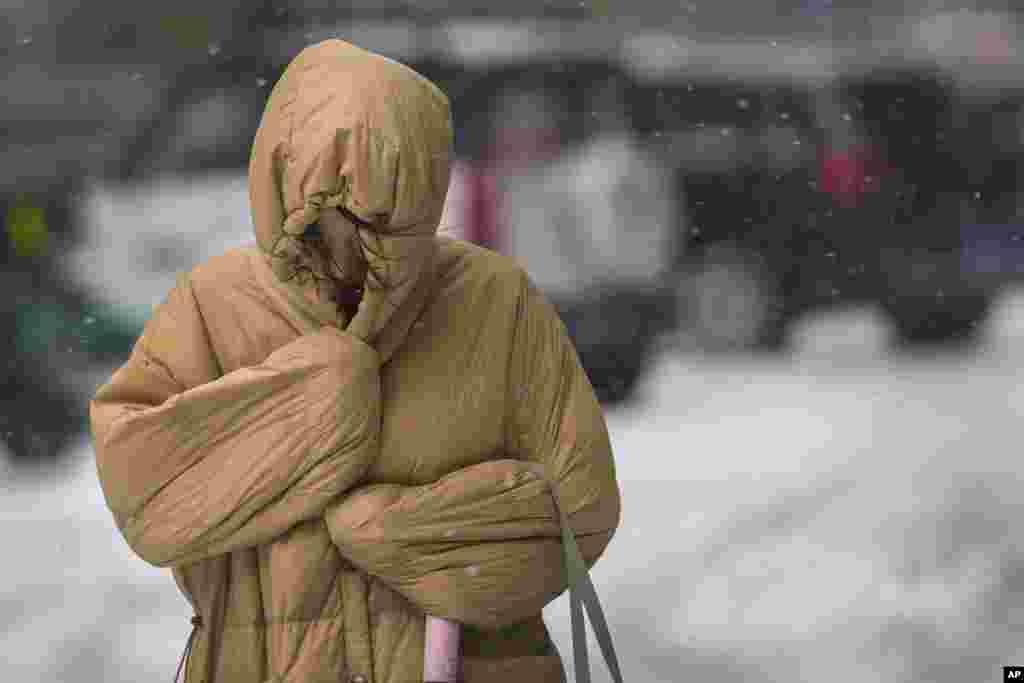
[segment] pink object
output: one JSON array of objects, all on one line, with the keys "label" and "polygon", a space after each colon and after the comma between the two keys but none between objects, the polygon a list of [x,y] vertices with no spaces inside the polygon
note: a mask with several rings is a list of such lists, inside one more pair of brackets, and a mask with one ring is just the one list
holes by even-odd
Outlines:
[{"label": "pink object", "polygon": [[878,177],[887,174],[888,170],[876,149],[869,145],[855,145],[846,150],[832,149],[822,149],[819,158],[820,189],[834,197],[840,205],[846,208],[852,208],[859,205],[864,193],[878,188]]},{"label": "pink object", "polygon": [[460,670],[459,663],[460,658],[461,630],[457,622],[433,616],[427,615],[425,633],[424,668],[423,679],[425,683],[458,683]]}]

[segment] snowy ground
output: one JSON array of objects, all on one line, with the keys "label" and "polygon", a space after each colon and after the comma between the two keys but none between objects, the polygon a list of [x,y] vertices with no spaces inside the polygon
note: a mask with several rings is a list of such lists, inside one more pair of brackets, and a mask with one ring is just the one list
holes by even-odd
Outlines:
[{"label": "snowy ground", "polygon": [[[983,683],[1000,679],[1002,665],[1024,663],[1024,549],[1015,541],[1024,530],[1024,508],[1014,493],[1021,479],[1017,435],[1024,404],[1024,320],[1020,297],[1007,299],[981,352],[970,355],[896,357],[886,352],[871,316],[854,313],[810,326],[800,333],[800,352],[791,359],[711,358],[667,348],[648,374],[635,404],[608,412],[623,496],[623,524],[604,557],[591,573],[607,617],[625,680],[634,683],[779,681]],[[0,669],[6,680],[123,683],[169,679],[188,635],[190,611],[167,572],[150,567],[129,551],[105,508],[85,438],[66,467],[43,481],[1,472],[0,518],[14,541],[0,572]],[[572,676],[569,605],[565,594],[545,608],[546,619]],[[591,630],[588,649],[595,683],[611,681]]]}]

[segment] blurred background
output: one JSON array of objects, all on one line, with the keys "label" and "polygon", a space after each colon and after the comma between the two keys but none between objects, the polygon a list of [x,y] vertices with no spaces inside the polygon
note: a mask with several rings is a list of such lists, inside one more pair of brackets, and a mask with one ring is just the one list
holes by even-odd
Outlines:
[{"label": "blurred background", "polygon": [[[516,257],[557,306],[608,416],[624,495],[624,525],[593,574],[627,681],[997,681],[1003,665],[1024,665],[1024,556],[1013,541],[1024,520],[1013,492],[1021,471],[1014,445],[1024,401],[1018,380],[1024,355],[1024,249],[1019,169],[1024,159],[1024,11],[1010,2],[819,0],[665,2],[661,0],[521,0],[502,10],[482,1],[182,0],[160,8],[109,1],[12,0],[0,19],[0,139],[1,278],[0,348],[6,361],[0,386],[0,518],[14,536],[15,559],[0,570],[0,660],[23,680],[134,681],[171,674],[187,637],[189,609],[169,575],[132,556],[103,505],[87,430],[87,401],[128,355],[148,316],[182,271],[223,250],[252,241],[245,171],[266,96],[288,61],[309,43],[338,36],[408,64],[437,82],[452,99],[457,159],[443,225],[450,234]],[[567,596],[544,610],[572,677]],[[611,680],[590,633],[594,680]]]}]

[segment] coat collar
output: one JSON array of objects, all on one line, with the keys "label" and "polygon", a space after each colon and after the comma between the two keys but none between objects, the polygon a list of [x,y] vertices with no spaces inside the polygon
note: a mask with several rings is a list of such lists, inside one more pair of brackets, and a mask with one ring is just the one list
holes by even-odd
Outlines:
[{"label": "coat collar", "polygon": [[[259,248],[253,244],[247,251],[256,281],[261,291],[301,334],[310,334],[328,324],[344,331],[350,321],[332,302],[313,302],[303,294],[302,286],[293,280],[285,282],[276,277]],[[413,326],[435,295],[438,277],[438,267],[439,243],[436,237],[432,244],[430,264],[421,274],[416,286],[402,302],[372,343],[380,358],[381,365],[387,363],[403,344]]]}]

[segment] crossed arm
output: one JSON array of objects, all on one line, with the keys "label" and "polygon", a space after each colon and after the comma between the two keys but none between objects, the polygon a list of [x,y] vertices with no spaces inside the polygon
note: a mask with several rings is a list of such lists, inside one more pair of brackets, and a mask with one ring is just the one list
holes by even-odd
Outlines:
[{"label": "crossed arm", "polygon": [[588,569],[600,558],[620,522],[621,506],[613,458],[602,412],[576,354],[554,310],[524,276],[516,313],[517,323],[509,376],[507,457],[458,470],[429,485],[410,487],[382,484],[359,488],[329,505],[325,516],[331,537],[344,556],[367,573],[382,580],[428,614],[488,629],[516,623],[536,614],[568,588],[558,514],[551,494],[557,495]]}]

